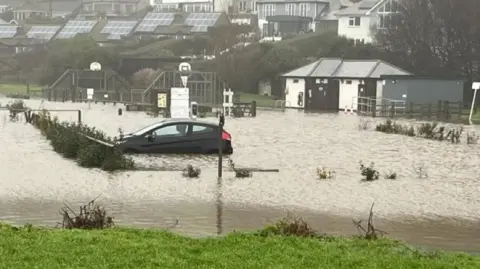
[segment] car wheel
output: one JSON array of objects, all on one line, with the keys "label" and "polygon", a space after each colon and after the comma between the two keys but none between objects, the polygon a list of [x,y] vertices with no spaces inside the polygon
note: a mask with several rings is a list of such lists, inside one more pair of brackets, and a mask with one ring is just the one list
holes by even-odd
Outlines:
[{"label": "car wheel", "polygon": [[128,148],[129,149],[126,149],[122,152],[125,154],[135,154],[139,152],[137,150]]}]

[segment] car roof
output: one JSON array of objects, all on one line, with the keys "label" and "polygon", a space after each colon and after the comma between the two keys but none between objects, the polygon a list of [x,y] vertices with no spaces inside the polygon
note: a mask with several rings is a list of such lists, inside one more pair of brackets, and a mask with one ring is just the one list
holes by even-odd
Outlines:
[{"label": "car roof", "polygon": [[171,123],[197,123],[209,125],[218,126],[218,123],[214,122],[200,120],[189,118],[173,118],[175,119],[168,118],[170,119],[166,119],[158,123],[164,124]]}]

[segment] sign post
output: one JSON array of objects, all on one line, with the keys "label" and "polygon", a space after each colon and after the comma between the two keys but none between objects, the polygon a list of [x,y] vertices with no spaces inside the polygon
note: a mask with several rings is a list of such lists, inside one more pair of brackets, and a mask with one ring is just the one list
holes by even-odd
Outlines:
[{"label": "sign post", "polygon": [[93,99],[94,93],[94,89],[92,88],[88,88],[87,91],[87,98],[89,106],[90,109],[91,107],[91,102]]},{"label": "sign post", "polygon": [[469,116],[469,124],[471,125],[473,124],[472,120],[473,112],[474,111],[476,98],[477,92],[480,88],[480,82],[473,82],[472,85],[472,90],[474,90],[474,92],[472,100],[471,108]]}]

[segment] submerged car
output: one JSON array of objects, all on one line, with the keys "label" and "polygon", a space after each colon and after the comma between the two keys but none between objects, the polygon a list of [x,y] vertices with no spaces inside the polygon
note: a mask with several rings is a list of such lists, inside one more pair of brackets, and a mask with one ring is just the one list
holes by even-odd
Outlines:
[{"label": "submerged car", "polygon": [[[220,135],[219,125],[214,123],[190,119],[169,119],[145,127],[132,133],[125,134],[116,146],[121,151],[125,153],[132,154],[140,153],[147,154],[159,153],[164,154],[213,154],[218,153],[219,149]],[[225,154],[233,154],[231,135],[224,129],[221,135],[222,145],[222,152]]]}]

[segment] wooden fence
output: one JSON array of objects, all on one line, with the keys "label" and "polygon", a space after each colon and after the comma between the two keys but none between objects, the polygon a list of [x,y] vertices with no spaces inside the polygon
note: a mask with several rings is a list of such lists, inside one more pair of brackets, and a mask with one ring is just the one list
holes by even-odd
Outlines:
[{"label": "wooden fence", "polygon": [[359,107],[359,113],[367,116],[378,117],[401,118],[415,119],[439,121],[454,122],[462,122],[468,120],[469,110],[465,108],[464,102],[452,102],[439,100],[436,104],[416,104],[412,102],[401,105],[397,103],[377,104],[371,106],[367,113],[360,111],[362,109]]}]

